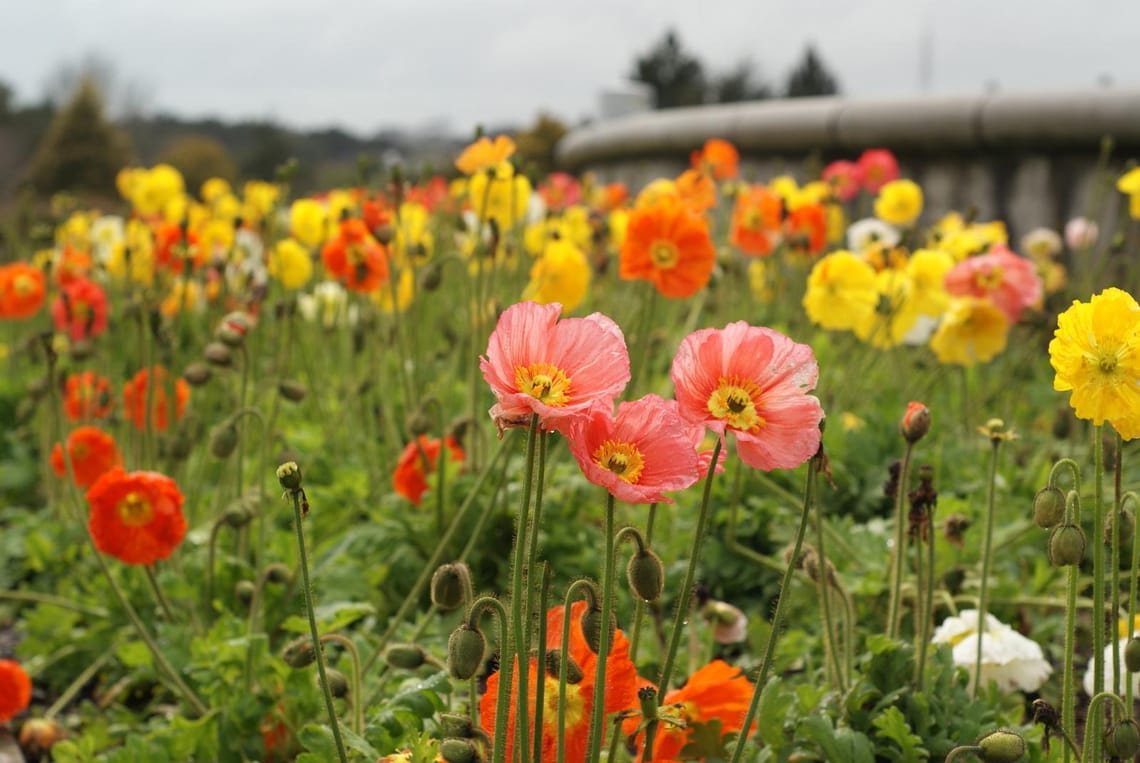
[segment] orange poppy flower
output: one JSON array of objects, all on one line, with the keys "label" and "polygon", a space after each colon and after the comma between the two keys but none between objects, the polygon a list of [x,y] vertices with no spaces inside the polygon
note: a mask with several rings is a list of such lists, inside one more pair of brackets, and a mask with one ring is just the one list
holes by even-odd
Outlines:
[{"label": "orange poppy flower", "polygon": [[696,293],[709,282],[715,262],[715,251],[705,220],[681,204],[663,200],[657,205],[631,211],[620,257],[620,276],[624,279],[642,279],[651,281],[660,293],[670,298],[684,298]]},{"label": "orange poppy flower", "polygon": [[367,225],[360,219],[350,218],[341,222],[336,231],[323,246],[321,254],[325,269],[333,276],[342,281],[348,289],[360,292],[373,292],[388,280],[389,274],[386,249],[369,234]]},{"label": "orange poppy flower", "polygon": [[625,203],[629,196],[628,188],[624,183],[618,182],[614,182],[601,187],[596,194],[597,198],[595,204],[601,211],[608,212],[621,208]]},{"label": "orange poppy flower", "polygon": [[790,247],[801,253],[816,254],[822,253],[826,245],[826,234],[827,230],[826,215],[822,205],[816,204],[807,204],[790,212],[784,222],[785,237]]},{"label": "orange poppy flower", "polygon": [[26,263],[18,262],[0,267],[0,319],[25,319],[33,316],[41,309],[46,297],[46,279],[42,270]]},{"label": "orange poppy flower", "polygon": [[[393,474],[393,485],[396,492],[418,506],[421,502],[423,494],[428,489],[427,472],[435,470],[442,442],[422,435],[418,439],[418,446],[416,441],[409,442],[400,456],[397,466]],[[444,444],[453,462],[460,463],[465,460],[464,452],[455,439],[449,436],[445,440]]]},{"label": "orange poppy flower", "polygon": [[[146,429],[148,424],[158,431],[166,431],[172,407],[168,396],[169,374],[163,366],[155,366],[151,369],[142,369],[129,381],[124,384],[124,403],[127,415],[135,427],[140,430]],[[190,393],[189,386],[184,379],[179,378],[174,381],[174,397],[173,412],[176,420],[182,420]],[[146,410],[147,389],[153,369],[156,384],[151,396],[151,407],[149,422]]]},{"label": "orange poppy flower", "polygon": [[771,253],[781,233],[781,218],[783,206],[780,197],[764,186],[754,186],[744,190],[737,195],[733,213],[730,241],[745,254],[763,256]]},{"label": "orange poppy flower", "polygon": [[93,260],[87,252],[70,246],[64,246],[53,268],[53,280],[59,285],[64,286],[75,280],[86,278],[92,269],[93,265]]},{"label": "orange poppy flower", "polygon": [[110,415],[112,408],[112,390],[110,381],[105,377],[96,375],[94,371],[86,371],[69,375],[65,383],[64,400],[64,413],[70,421],[76,421],[92,419],[103,419]]},{"label": "orange poppy flower", "polygon": [[52,305],[51,311],[54,325],[57,331],[67,334],[74,341],[97,337],[106,330],[108,323],[108,308],[106,294],[102,287],[93,281],[76,276],[62,286]]},{"label": "orange poppy flower", "polygon": [[493,142],[485,136],[466,147],[455,162],[455,166],[466,175],[471,175],[477,172],[494,167],[507,159],[515,153],[516,145],[510,137],[505,135],[498,135]]},{"label": "orange poppy flower", "polygon": [[739,154],[736,148],[728,141],[714,138],[707,140],[702,149],[691,154],[691,163],[693,168],[700,169],[710,173],[717,180],[725,180],[737,177],[739,166]]},{"label": "orange poppy flower", "polygon": [[[721,723],[720,736],[740,732],[755,687],[739,669],[719,660],[715,660],[692,674],[684,686],[667,694],[661,708],[663,713],[685,723],[684,727],[663,722],[659,723],[655,738],[652,761],[668,761],[680,759],[683,748],[696,737],[695,725],[717,720]],[[625,720],[623,727],[627,734],[633,734],[641,719],[636,717]],[[637,741],[639,749],[644,745],[644,736],[640,735]]]},{"label": "orange poppy flower", "polygon": [[716,206],[716,189],[712,178],[707,174],[699,170],[691,169],[681,174],[676,181],[676,189],[680,199],[683,203],[695,212],[702,213]]},{"label": "orange poppy flower", "polygon": [[[577,601],[571,607],[570,641],[567,650],[568,658],[581,669],[582,681],[567,684],[564,740],[565,760],[569,763],[584,763],[593,703],[597,657],[586,641],[580,622],[587,605],[586,601]],[[605,710],[607,714],[622,711],[636,706],[638,680],[635,667],[628,657],[629,643],[621,630],[615,629],[613,642],[605,667]],[[541,761],[557,760],[558,719],[558,677],[545,674],[538,666],[537,659],[530,660],[530,698],[536,697],[537,675],[544,675],[544,700]],[[480,722],[489,735],[494,733],[500,673],[496,672],[488,679],[486,692],[480,702]],[[558,606],[549,611],[547,617],[547,651],[552,652],[560,649],[563,623],[564,606]],[[513,744],[518,707],[516,696],[518,669],[512,673],[514,684],[508,708],[506,760],[512,760]],[[534,707],[530,711],[533,728]]]},{"label": "orange poppy flower", "polygon": [[160,473],[148,471],[127,472],[119,466],[102,475],[89,489],[86,496],[89,506],[88,526],[98,550],[129,564],[150,564],[170,556],[185,535],[187,524],[182,512],[183,496],[173,479]]},{"label": "orange poppy flower", "polygon": [[10,660],[0,660],[0,723],[7,723],[30,705],[32,687],[30,679],[20,664]]},{"label": "orange poppy flower", "polygon": [[165,268],[176,275],[185,275],[187,262],[193,270],[199,268],[206,261],[206,248],[199,245],[199,236],[196,231],[185,229],[183,225],[175,223],[166,223],[159,226],[155,232],[156,258],[157,265]]},{"label": "orange poppy flower", "polygon": [[[66,443],[76,483],[79,487],[89,487],[104,473],[121,464],[122,459],[113,436],[96,427],[84,426],[76,429],[69,434]],[[66,477],[67,472],[62,445],[55,443],[50,457],[51,465],[58,476]]]}]

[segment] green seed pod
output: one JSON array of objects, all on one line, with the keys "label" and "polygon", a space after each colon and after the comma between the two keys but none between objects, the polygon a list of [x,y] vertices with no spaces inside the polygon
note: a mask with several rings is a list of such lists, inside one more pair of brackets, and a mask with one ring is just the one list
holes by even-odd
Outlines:
[{"label": "green seed pod", "polygon": [[[547,675],[558,680],[561,674],[561,654],[560,650],[553,650],[545,652],[545,670]],[[569,654],[567,654],[566,669],[567,679],[567,683],[573,685],[580,683],[584,677],[581,669]]]},{"label": "green seed pod", "polygon": [[281,655],[284,662],[291,667],[297,669],[304,668],[315,662],[316,656],[311,639],[307,636],[288,643],[283,649]]},{"label": "green seed pod", "polygon": [[232,364],[232,351],[228,346],[219,342],[212,342],[207,344],[203,351],[203,355],[207,363],[213,366],[221,368],[229,368]]},{"label": "green seed pod", "polygon": [[1104,527],[1104,541],[1106,545],[1112,546],[1115,524],[1119,524],[1119,535],[1117,549],[1131,549],[1134,526],[1134,518],[1130,509],[1126,508],[1108,513]]},{"label": "green seed pod", "polygon": [[1034,522],[1043,529],[1050,529],[1059,524],[1064,520],[1066,502],[1064,493],[1056,487],[1048,486],[1038,491],[1033,501],[1033,512]]},{"label": "green seed pod", "polygon": [[390,666],[408,670],[413,670],[418,668],[426,662],[426,656],[424,652],[417,644],[393,644],[386,649],[384,656],[385,660]]},{"label": "green seed pod", "polygon": [[659,557],[652,550],[644,549],[636,552],[632,555],[627,566],[627,575],[630,588],[634,595],[648,602],[656,601],[661,595],[664,587],[664,567]]},{"label": "green seed pod", "polygon": [[266,567],[265,572],[265,577],[267,581],[280,585],[286,584],[292,580],[292,572],[288,566],[282,563],[273,563]]},{"label": "green seed pod", "polygon": [[1124,660],[1126,668],[1130,672],[1140,672],[1140,639],[1132,637],[1128,640],[1124,649]]},{"label": "green seed pod", "polygon": [[[600,646],[602,622],[602,609],[588,606],[583,613],[580,621],[584,636],[588,646],[593,652],[598,653]],[[613,645],[613,633],[616,628],[616,618],[611,614],[609,625],[609,644]]]},{"label": "green seed pod", "polygon": [[254,510],[244,501],[239,499],[230,503],[221,516],[221,521],[232,528],[240,528],[249,524],[252,520],[254,516]]},{"label": "green seed pod", "polygon": [[980,748],[980,757],[986,763],[1014,763],[1022,759],[1026,751],[1026,745],[1024,739],[1017,733],[1005,729],[992,732],[977,743]]},{"label": "green seed pod", "polygon": [[465,715],[449,713],[444,713],[440,715],[441,736],[445,738],[473,738],[475,735],[475,730],[470,718]]},{"label": "green seed pod", "polygon": [[480,630],[465,623],[452,632],[448,642],[448,665],[451,676],[459,680],[466,680],[475,675],[482,663],[486,645],[485,638]]},{"label": "green seed pod", "polygon": [[458,608],[467,603],[468,594],[471,589],[470,570],[464,562],[457,562],[441,565],[435,572],[432,577],[430,590],[432,602],[443,611],[450,611]]},{"label": "green seed pod", "polygon": [[187,366],[183,372],[183,378],[187,383],[193,387],[199,387],[204,385],[209,382],[212,377],[212,370],[207,364],[200,362],[194,362]]},{"label": "green seed pod", "polygon": [[276,471],[276,475],[282,487],[288,490],[300,490],[302,483],[302,474],[299,465],[293,461],[289,461],[279,466]]},{"label": "green seed pod", "polygon": [[209,441],[209,448],[212,456],[220,460],[228,458],[236,448],[239,439],[237,430],[231,421],[227,420],[212,429]]},{"label": "green seed pod", "polygon": [[423,270],[420,283],[421,288],[425,291],[430,292],[436,291],[440,286],[442,282],[442,267],[438,261],[431,261]]},{"label": "green seed pod", "polygon": [[1108,729],[1105,734],[1105,746],[1108,753],[1117,758],[1128,760],[1132,760],[1140,749],[1140,727],[1133,719],[1125,719]]},{"label": "green seed pod", "polygon": [[307,387],[302,383],[298,381],[288,379],[279,381],[278,390],[280,396],[292,402],[300,402],[307,396]]},{"label": "green seed pod", "polygon": [[242,580],[235,584],[234,593],[237,600],[244,605],[248,605],[252,600],[256,590],[256,586],[252,581],[246,580]]},{"label": "green seed pod", "polygon": [[[347,697],[350,692],[349,682],[346,676],[339,671],[331,668],[326,668],[326,676],[330,692],[334,698],[342,699]],[[319,683],[319,672],[316,679]]]},{"label": "green seed pod", "polygon": [[1063,524],[1054,527],[1049,536],[1047,550],[1049,561],[1056,567],[1079,565],[1083,559],[1087,543],[1084,531],[1078,526],[1070,524]]},{"label": "green seed pod", "polygon": [[481,759],[477,747],[470,739],[447,738],[442,741],[439,748],[441,756],[450,763],[472,763]]}]

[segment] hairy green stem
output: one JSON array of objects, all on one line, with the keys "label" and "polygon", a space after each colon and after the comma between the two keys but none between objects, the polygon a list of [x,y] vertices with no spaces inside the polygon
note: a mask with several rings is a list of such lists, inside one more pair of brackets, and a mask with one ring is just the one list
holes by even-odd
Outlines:
[{"label": "hairy green stem", "polygon": [[606,662],[609,656],[611,633],[610,626],[614,605],[614,558],[615,554],[614,525],[615,500],[612,493],[607,493],[605,514],[601,622],[597,655],[592,713],[587,742],[587,760],[597,759],[605,732],[605,702]]},{"label": "hairy green stem", "polygon": [[906,523],[905,500],[908,489],[910,466],[914,443],[906,441],[896,486],[895,509],[894,544],[891,555],[890,588],[887,616],[887,636],[893,639],[898,637],[901,601],[901,590],[906,564]]},{"label": "hairy green stem", "polygon": [[988,492],[986,508],[985,529],[982,554],[982,565],[978,604],[977,645],[975,659],[972,697],[976,700],[981,687],[981,676],[984,641],[986,637],[988,600],[988,581],[992,558],[993,529],[996,510],[996,490],[998,457],[1002,438],[994,437],[992,441],[988,479]]}]

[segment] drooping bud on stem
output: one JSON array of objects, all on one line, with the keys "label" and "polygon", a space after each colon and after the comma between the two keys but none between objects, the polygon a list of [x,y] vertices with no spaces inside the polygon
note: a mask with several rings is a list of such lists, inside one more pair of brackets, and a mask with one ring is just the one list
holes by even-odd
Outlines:
[{"label": "drooping bud on stem", "polygon": [[[595,653],[599,652],[603,625],[602,618],[602,608],[591,605],[587,606],[581,617],[580,622],[587,645]],[[616,618],[612,612],[608,623],[609,633],[608,643],[613,643],[613,633],[616,628]]]},{"label": "drooping bud on stem", "polygon": [[462,562],[443,564],[436,570],[432,577],[430,590],[432,602],[443,611],[450,611],[467,604],[472,592],[470,571],[466,564]]},{"label": "drooping bud on stem", "polygon": [[900,433],[907,442],[912,444],[917,442],[923,438],[929,430],[931,425],[931,411],[921,402],[912,401],[908,403],[907,408],[900,422]]},{"label": "drooping bud on stem", "polygon": [[426,653],[416,644],[393,644],[386,649],[384,659],[390,666],[407,670],[414,670],[422,666],[426,661]]},{"label": "drooping bud on stem", "polygon": [[1054,486],[1048,486],[1038,491],[1033,500],[1033,515],[1035,524],[1044,529],[1050,529],[1061,523],[1064,519],[1066,502],[1064,493],[1058,488]]},{"label": "drooping bud on stem", "polygon": [[1084,531],[1081,527],[1071,524],[1062,524],[1053,528],[1048,539],[1047,553],[1050,563],[1057,567],[1079,565],[1083,559],[1087,543]]},{"label": "drooping bud on stem", "polygon": [[992,732],[980,740],[978,744],[981,759],[986,763],[1016,763],[1026,754],[1026,744],[1022,736],[1012,731],[1003,729]]},{"label": "drooping bud on stem", "polygon": [[661,595],[664,587],[664,569],[662,561],[653,551],[646,547],[635,552],[630,558],[627,568],[628,581],[632,592],[638,597],[648,602],[656,601]]},{"label": "drooping bud on stem", "polygon": [[343,699],[349,696],[350,689],[350,685],[346,676],[341,672],[332,668],[326,668],[327,683],[330,692],[334,698]]},{"label": "drooping bud on stem", "polygon": [[278,387],[278,392],[280,396],[291,402],[301,402],[307,396],[307,389],[305,385],[299,381],[284,379],[279,382]]},{"label": "drooping bud on stem", "polygon": [[[561,654],[559,650],[553,650],[545,652],[545,673],[553,678],[559,678],[561,674]],[[580,683],[584,677],[582,670],[569,654],[567,654],[565,666],[566,667],[567,683],[573,685]]]},{"label": "drooping bud on stem", "polygon": [[449,636],[448,647],[448,668],[451,676],[459,680],[467,680],[475,675],[482,663],[486,647],[485,637],[479,629],[467,623],[463,623]]},{"label": "drooping bud on stem", "polygon": [[440,754],[447,763],[473,763],[481,759],[475,743],[471,739],[447,738],[440,743]]},{"label": "drooping bud on stem", "polygon": [[311,639],[302,636],[289,643],[284,647],[281,655],[284,662],[291,667],[297,669],[306,667],[314,663],[316,659],[316,654]]},{"label": "drooping bud on stem", "polygon": [[1106,750],[1110,755],[1123,760],[1132,760],[1140,749],[1140,728],[1134,720],[1129,718],[1120,721],[1109,728],[1105,734],[1105,744]]}]

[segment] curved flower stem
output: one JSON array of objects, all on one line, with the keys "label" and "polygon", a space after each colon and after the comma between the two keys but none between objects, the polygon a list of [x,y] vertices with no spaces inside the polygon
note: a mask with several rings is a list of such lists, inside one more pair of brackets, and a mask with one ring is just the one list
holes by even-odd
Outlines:
[{"label": "curved flower stem", "polygon": [[980,689],[983,652],[983,647],[986,636],[986,619],[988,603],[988,580],[992,558],[992,546],[996,496],[996,486],[998,455],[1003,438],[995,437],[990,439],[992,444],[988,480],[988,495],[986,509],[986,521],[982,554],[982,566],[978,602],[978,633],[972,692],[972,697],[976,700]]},{"label": "curved flower stem", "polygon": [[358,651],[354,643],[348,638],[338,633],[321,635],[320,640],[322,644],[329,641],[337,643],[344,647],[349,653],[353,668],[351,693],[353,708],[353,729],[355,733],[362,734],[364,726],[364,704],[362,695],[361,662]]},{"label": "curved flower stem", "polygon": [[893,639],[898,637],[898,629],[900,617],[900,602],[902,582],[906,565],[906,523],[905,500],[909,482],[910,466],[914,443],[906,441],[896,489],[895,508],[894,545],[891,557],[890,588],[887,617],[887,636]]},{"label": "curved flower stem", "polygon": [[0,591],[0,600],[10,600],[48,605],[98,618],[108,618],[111,614],[106,610],[99,607],[93,607],[50,594],[32,591]]},{"label": "curved flower stem", "polygon": [[[1078,565],[1070,565],[1068,575],[1066,601],[1064,662],[1062,684],[1062,730],[1067,738],[1074,738],[1076,726],[1075,717],[1075,706],[1074,655],[1076,647],[1076,624],[1080,570]],[[1055,464],[1049,475],[1048,484],[1054,486],[1060,467],[1064,464],[1071,472],[1074,484],[1066,499],[1066,522],[1080,526],[1080,474],[1076,463],[1070,459],[1064,459]],[[1064,752],[1064,763],[1069,763],[1070,751],[1067,746]]]},{"label": "curved flower stem", "polygon": [[163,593],[155,575],[152,565],[145,565],[144,568],[149,585],[157,603],[161,609],[168,622],[172,623],[176,621],[171,608],[167,599]]},{"label": "curved flower stem", "polygon": [[[1094,484],[1092,549],[1093,553],[1093,613],[1092,617],[1094,673],[1093,690],[1094,698],[1104,691],[1104,675],[1105,667],[1104,650],[1105,642],[1104,583],[1105,561],[1104,557],[1103,458],[1102,425],[1093,425]],[[1085,760],[1100,760],[1103,729],[1102,714],[1094,715],[1091,705],[1085,728]]]},{"label": "curved flower stem", "polygon": [[559,654],[559,675],[557,733],[557,763],[565,763],[566,699],[566,689],[568,681],[568,646],[570,638],[570,613],[574,599],[579,591],[584,591],[591,607],[597,604],[598,592],[596,586],[591,580],[579,579],[569,586],[564,597],[563,621]]},{"label": "curved flower stem", "polygon": [[327,712],[338,754],[341,763],[347,763],[347,756],[341,735],[327,676],[321,641],[315,617],[308,563],[303,527],[303,518],[301,508],[301,489],[290,490],[294,511],[294,515],[299,554],[299,561],[302,574],[302,584],[311,637]]},{"label": "curved flower stem", "polygon": [[615,500],[612,493],[607,493],[605,515],[601,621],[596,666],[592,713],[587,742],[587,760],[595,760],[599,757],[602,739],[605,735],[605,702],[606,662],[609,656],[611,633],[610,625],[614,607],[614,559],[615,553],[614,524]]},{"label": "curved flower stem", "polygon": [[[1136,512],[1140,511],[1140,500],[1134,492],[1130,491],[1123,494],[1120,501],[1119,507],[1122,512],[1126,503],[1134,503],[1133,529],[1130,574],[1130,584],[1127,617],[1130,630],[1134,632],[1137,603],[1137,589],[1140,578],[1140,534],[1137,530],[1135,516]],[[1125,703],[1126,707],[1132,707],[1134,698],[1133,681],[1129,680],[1125,685],[1126,696]]]},{"label": "curved flower stem", "polygon": [[816,477],[823,455],[822,444],[820,450],[808,463],[804,495],[800,521],[794,541],[790,564],[785,569],[771,625],[771,631],[767,641],[749,707],[741,727],[742,731],[736,743],[730,763],[741,763],[747,740],[759,706],[759,702],[770,670],[776,642],[780,632],[791,582],[795,569],[794,560],[798,559],[810,519],[811,508],[815,498]]},{"label": "curved flower stem", "polygon": [[982,748],[976,745],[962,745],[952,749],[944,759],[944,763],[952,763],[961,757],[972,754],[977,755],[981,752]]},{"label": "curved flower stem", "polygon": [[111,645],[84,669],[50,707],[44,713],[44,720],[51,720],[59,713],[73,700],[75,696],[116,653],[120,642],[116,639]]},{"label": "curved flower stem", "polygon": [[[636,596],[630,640],[629,658],[635,665],[640,641],[640,634],[645,607],[645,602]],[[649,505],[647,524],[644,539],[645,546],[651,546],[657,508],[657,503]]]},{"label": "curved flower stem", "polygon": [[[543,561],[541,568],[538,608],[538,612],[543,613],[538,617],[537,652],[536,662],[538,673],[536,680],[535,715],[533,738],[533,760],[541,760],[544,732],[544,720],[546,677],[545,667],[546,663],[547,621],[545,614],[547,610],[551,572],[551,566]],[[564,610],[564,619],[567,619],[567,614]]]},{"label": "curved flower stem", "polygon": [[827,572],[827,560],[825,548],[823,503],[817,501],[815,508],[815,521],[817,532],[817,550],[820,561],[820,575],[817,583],[819,592],[821,618],[824,631],[825,656],[837,690],[841,694],[845,692],[845,661],[840,658],[831,610],[831,583],[830,576]]},{"label": "curved flower stem", "polygon": [[1129,714],[1124,703],[1118,695],[1112,692],[1106,691],[1096,693],[1090,701],[1087,712],[1087,720],[1082,753],[1079,760],[1096,761],[1101,760],[1100,751],[1103,734],[1099,734],[1097,739],[1091,739],[1092,732],[1087,725],[1094,721],[1099,726],[1103,725],[1104,714],[1102,706],[1106,701],[1113,703],[1115,709],[1119,711],[1126,718]]}]

